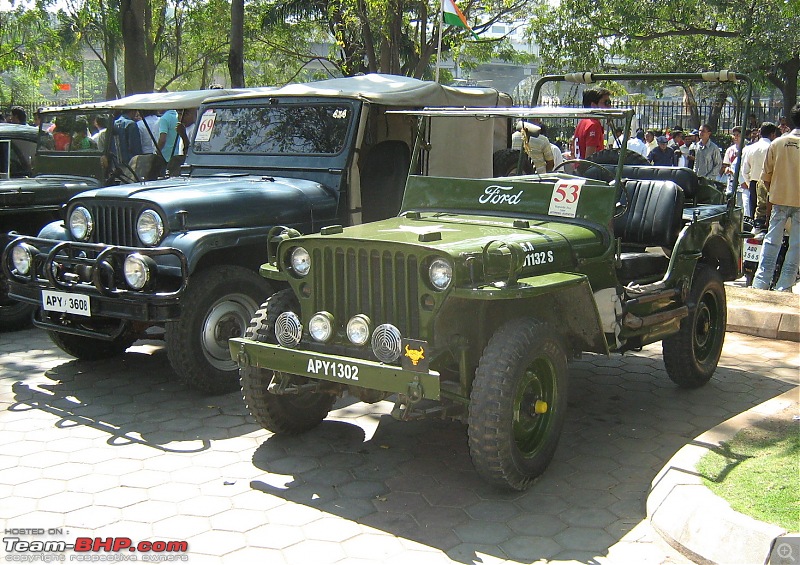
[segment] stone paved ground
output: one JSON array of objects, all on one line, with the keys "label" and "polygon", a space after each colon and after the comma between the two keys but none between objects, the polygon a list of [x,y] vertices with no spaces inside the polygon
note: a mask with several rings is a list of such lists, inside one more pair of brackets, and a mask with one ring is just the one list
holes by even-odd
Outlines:
[{"label": "stone paved ground", "polygon": [[707,429],[798,384],[799,345],[729,333],[719,371],[709,385],[695,392],[676,389],[665,375],[658,345],[624,357],[587,356],[571,365],[568,420],[555,459],[543,478],[525,493],[501,493],[486,487],[471,468],[464,425],[452,421],[395,422],[387,415],[391,404],[343,404],[317,429],[299,438],[275,438],[254,424],[237,394],[207,398],[173,382],[165,352],[158,342],[140,342],[118,360],[92,363],[74,361],[53,347],[42,331],[0,333],[0,523],[6,528],[61,528],[64,534],[20,535],[22,541],[118,536],[139,540],[189,541],[189,563],[403,564],[452,563],[472,564],[549,562],[602,563],[687,563],[686,559],[667,546],[645,520],[645,501],[651,479],[676,450]]}]

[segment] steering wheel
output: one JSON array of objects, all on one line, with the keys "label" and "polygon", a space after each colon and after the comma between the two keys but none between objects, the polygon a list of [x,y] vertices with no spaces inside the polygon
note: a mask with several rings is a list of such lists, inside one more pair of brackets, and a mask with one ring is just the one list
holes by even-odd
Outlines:
[{"label": "steering wheel", "polygon": [[115,179],[119,180],[122,184],[137,182],[143,182],[143,181],[129,164],[125,163],[120,160],[113,154],[109,154],[110,158],[110,171],[106,181],[108,183],[112,183]]},{"label": "steering wheel", "polygon": [[[588,169],[593,168],[600,170],[600,180],[603,180],[607,182],[611,182],[615,180],[615,175],[603,166],[597,163],[584,159],[571,159],[563,161],[551,172],[556,172],[560,169],[562,169],[568,164],[573,164],[578,165],[578,173],[583,177]],[[581,169],[580,165],[583,165],[582,170]]]}]

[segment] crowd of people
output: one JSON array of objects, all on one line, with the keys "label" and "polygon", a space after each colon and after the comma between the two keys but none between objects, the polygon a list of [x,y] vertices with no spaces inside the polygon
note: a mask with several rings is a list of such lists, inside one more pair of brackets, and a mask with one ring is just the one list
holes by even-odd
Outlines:
[{"label": "crowd of people", "polygon": [[[638,153],[654,165],[692,168],[698,176],[726,185],[726,194],[736,193],[738,203],[757,230],[766,230],[758,267],[753,283],[755,289],[770,289],[785,231],[789,231],[789,243],[779,277],[774,286],[775,290],[791,292],[797,278],[800,265],[800,104],[796,104],[779,124],[765,122],[758,126],[754,115],[750,116],[747,138],[748,142],[740,152],[742,128],[733,128],[731,145],[724,151],[711,139],[713,131],[709,123],[687,133],[675,127],[666,135],[639,129],[627,142],[627,149]],[[599,119],[581,119],[571,140],[570,157],[585,159],[605,148],[605,129]],[[611,92],[602,88],[584,90],[583,107],[598,108],[611,106]],[[621,147],[624,137],[621,129],[615,129],[612,140],[615,147]]]},{"label": "crowd of people", "polygon": [[[113,137],[109,138],[107,131],[107,124],[101,115],[94,116],[90,121],[82,117],[71,119],[64,117],[57,117],[52,123],[42,121],[46,119],[39,111],[33,116],[32,125],[39,126],[49,135],[45,141],[51,149],[59,151],[104,150],[110,139],[113,144],[110,149],[122,162],[129,164],[137,155],[161,155],[165,166],[176,159],[184,156],[188,148],[193,132],[197,115],[197,109],[186,109],[179,112],[175,110],[166,110],[160,113],[148,110],[137,111],[133,110],[124,112],[114,119],[111,125]],[[0,121],[18,124],[28,124],[28,118],[25,109],[20,106],[13,106],[7,116],[0,115]]]}]

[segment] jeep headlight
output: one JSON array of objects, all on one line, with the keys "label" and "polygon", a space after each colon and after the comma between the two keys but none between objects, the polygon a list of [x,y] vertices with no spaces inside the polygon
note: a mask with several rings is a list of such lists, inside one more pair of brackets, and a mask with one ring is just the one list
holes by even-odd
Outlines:
[{"label": "jeep headlight", "polygon": [[136,225],[137,235],[142,244],[149,246],[154,246],[159,243],[164,233],[164,224],[160,215],[155,211],[151,209],[146,209],[140,214]]},{"label": "jeep headlight", "polygon": [[368,342],[370,335],[370,320],[366,315],[358,314],[349,320],[346,327],[346,334],[351,343],[358,346],[362,346]]},{"label": "jeep headlight", "polygon": [[132,288],[136,290],[141,290],[150,282],[155,265],[153,259],[142,255],[137,252],[126,257],[124,261],[123,268],[124,277],[127,284]]},{"label": "jeep headlight", "polygon": [[293,270],[298,276],[306,276],[310,270],[310,255],[306,249],[302,247],[297,247],[291,252],[290,259],[290,263]]},{"label": "jeep headlight", "polygon": [[316,314],[310,319],[308,326],[309,333],[313,339],[319,342],[326,342],[330,340],[333,334],[333,318],[331,314],[323,311]]},{"label": "jeep headlight", "polygon": [[12,249],[11,258],[12,263],[17,273],[21,275],[27,275],[30,273],[33,263],[33,258],[34,250],[27,244],[22,243],[17,245]]},{"label": "jeep headlight", "polygon": [[93,219],[88,209],[82,206],[78,206],[70,213],[68,221],[70,233],[77,241],[87,241],[92,233],[93,227]]},{"label": "jeep headlight", "polygon": [[449,286],[452,280],[453,270],[451,265],[446,259],[438,258],[431,262],[428,272],[431,283],[436,290],[444,290]]}]

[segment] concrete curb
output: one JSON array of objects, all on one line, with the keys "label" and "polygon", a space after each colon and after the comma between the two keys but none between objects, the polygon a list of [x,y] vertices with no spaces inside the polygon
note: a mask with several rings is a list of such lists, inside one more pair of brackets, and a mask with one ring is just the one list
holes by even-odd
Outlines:
[{"label": "concrete curb", "polygon": [[722,442],[730,439],[740,430],[783,410],[797,402],[800,386],[786,392],[726,421],[696,438],[677,452],[655,477],[652,482],[646,505],[648,517],[653,527],[671,545],[698,563],[743,564],[768,564],[776,538],[786,534],[785,530],[777,526],[761,522],[733,510],[728,503],[706,488],[696,470],[696,464],[703,456]]},{"label": "concrete curb", "polygon": [[736,332],[768,338],[800,342],[800,295],[793,293],[781,293],[755,290],[751,288],[741,288],[726,283],[726,291],[728,306],[727,331]]}]

